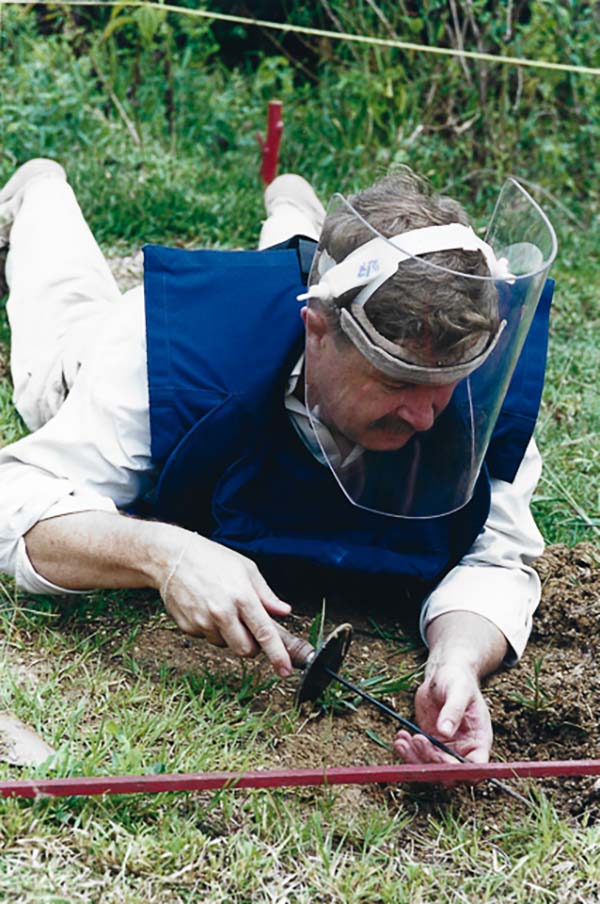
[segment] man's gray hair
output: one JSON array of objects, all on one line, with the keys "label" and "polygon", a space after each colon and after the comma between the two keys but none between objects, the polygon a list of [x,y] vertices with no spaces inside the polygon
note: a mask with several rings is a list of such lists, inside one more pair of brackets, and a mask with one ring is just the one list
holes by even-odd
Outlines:
[{"label": "man's gray hair", "polygon": [[[464,360],[470,346],[483,334],[494,334],[498,325],[498,308],[497,293],[492,280],[468,278],[473,276],[490,277],[484,255],[479,251],[452,250],[430,253],[402,262],[396,273],[377,290],[366,303],[365,310],[372,324],[387,340],[427,346],[427,355],[448,362]],[[387,238],[421,227],[454,223],[469,225],[468,217],[460,204],[451,198],[433,193],[428,183],[404,166],[348,200],[369,225]],[[321,245],[337,264],[360,246],[374,238],[373,232],[343,204],[326,218],[321,234]],[[359,291],[351,290],[333,301],[321,305],[341,342],[347,341],[339,326],[339,309],[348,306]],[[431,267],[426,261],[442,269]]]}]

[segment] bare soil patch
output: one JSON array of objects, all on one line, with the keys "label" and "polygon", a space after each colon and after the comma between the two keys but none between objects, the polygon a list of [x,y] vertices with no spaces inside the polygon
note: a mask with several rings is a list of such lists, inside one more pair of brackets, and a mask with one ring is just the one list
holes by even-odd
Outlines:
[{"label": "bare soil patch", "polygon": [[[600,551],[591,544],[580,544],[572,549],[559,545],[550,547],[537,565],[543,584],[543,596],[528,649],[519,666],[491,676],[485,687],[496,731],[493,757],[496,761],[600,758],[600,729],[595,711],[600,697]],[[396,727],[375,709],[363,703],[353,710],[338,704],[326,711],[317,704],[306,705],[294,731],[274,738],[268,762],[256,762],[256,768],[341,766],[393,762],[393,754],[377,741],[392,742]],[[291,711],[298,680],[272,683],[266,662],[258,660],[244,665],[226,651],[185,636],[161,617],[140,631],[129,654],[150,674],[166,666],[176,674],[194,673],[222,677],[232,691],[250,687],[251,707],[260,710]],[[343,672],[354,681],[377,674],[390,678],[413,673],[412,689],[379,696],[389,705],[411,719],[414,692],[425,655],[414,633],[392,616],[375,614],[376,623],[358,612],[345,612],[339,604],[328,606],[326,630],[343,621],[352,621],[355,634]],[[426,819],[452,801],[487,819],[501,819],[520,805],[485,783],[476,787],[376,789],[368,786],[344,790],[340,800],[355,813],[382,796],[411,803]],[[546,792],[562,816],[591,823],[600,818],[600,791],[595,790],[594,778],[543,780],[536,784]],[[306,637],[315,613],[304,612],[288,618],[288,627]],[[525,783],[515,783],[516,789],[527,790]],[[383,639],[379,632],[401,639]]]},{"label": "bare soil patch", "polygon": [[4,344],[0,343],[0,381],[9,375],[9,357],[8,350]]}]

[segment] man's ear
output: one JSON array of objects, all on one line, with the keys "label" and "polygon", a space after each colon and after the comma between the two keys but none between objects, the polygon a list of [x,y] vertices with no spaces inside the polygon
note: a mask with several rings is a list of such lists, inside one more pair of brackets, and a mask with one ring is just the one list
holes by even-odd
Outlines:
[{"label": "man's ear", "polygon": [[329,325],[326,316],[321,312],[315,309],[306,306],[301,309],[301,314],[305,327],[308,339],[320,342],[325,335],[329,332]]}]

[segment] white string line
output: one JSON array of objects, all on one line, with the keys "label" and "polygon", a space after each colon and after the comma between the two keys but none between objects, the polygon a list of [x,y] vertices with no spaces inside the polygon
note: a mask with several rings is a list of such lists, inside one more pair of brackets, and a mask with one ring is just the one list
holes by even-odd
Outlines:
[{"label": "white string line", "polygon": [[302,34],[376,46],[393,48],[500,64],[567,72],[588,75],[600,75],[600,67],[591,67],[508,56],[501,56],[487,53],[451,48],[444,48],[391,39],[387,39],[289,24],[206,10],[190,9],[166,3],[149,2],[149,0],[82,0],[75,2],[71,0],[61,3],[42,3],[38,0],[0,0],[0,7],[4,5],[21,5],[31,7],[39,5],[52,6],[142,8],[152,8],[194,17],[259,27],[265,29]]}]

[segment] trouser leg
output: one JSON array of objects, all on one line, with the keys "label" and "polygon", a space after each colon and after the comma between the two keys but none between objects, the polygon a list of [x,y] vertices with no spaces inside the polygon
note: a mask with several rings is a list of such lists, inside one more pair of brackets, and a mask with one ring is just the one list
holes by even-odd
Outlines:
[{"label": "trouser leg", "polygon": [[267,217],[262,226],[259,241],[259,248],[263,249],[287,240],[295,235],[301,235],[318,240],[325,216],[324,208],[311,186],[304,178],[294,174],[285,174],[275,179],[265,190],[265,203]]},{"label": "trouser leg", "polygon": [[27,183],[20,196],[10,234],[10,245],[6,267],[6,276],[10,291],[7,308],[11,330],[11,363],[15,405],[30,429],[36,429],[52,417],[66,396],[87,348],[93,341],[99,322],[121,297],[118,287],[100,250],[84,218],[70,186],[60,178],[40,176]]}]

